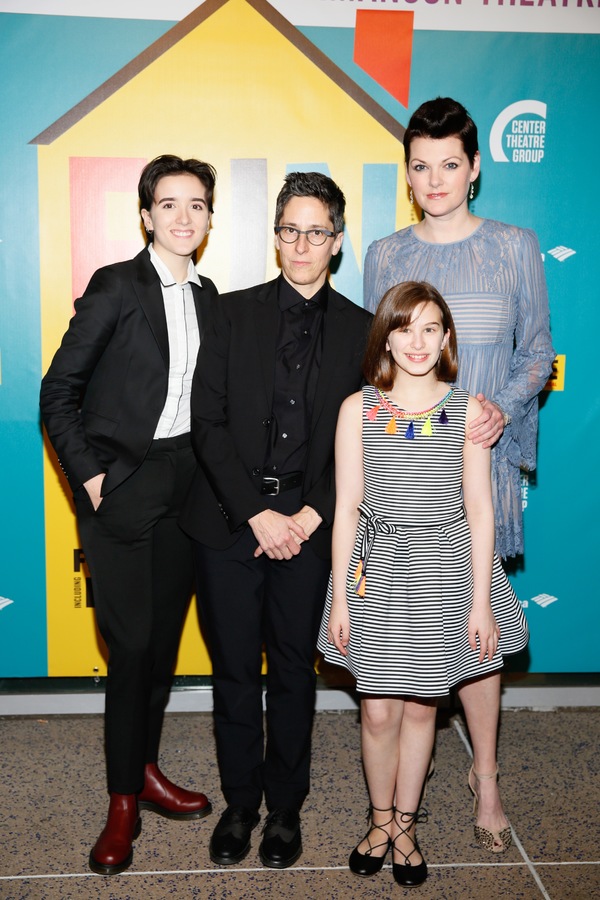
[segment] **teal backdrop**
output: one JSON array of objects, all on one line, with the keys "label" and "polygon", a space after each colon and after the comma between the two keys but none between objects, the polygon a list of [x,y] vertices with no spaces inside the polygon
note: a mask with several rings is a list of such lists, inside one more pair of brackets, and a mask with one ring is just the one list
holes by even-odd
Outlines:
[{"label": "teal backdrop", "polygon": [[[597,519],[600,491],[597,469],[600,403],[596,388],[599,295],[598,202],[595,195],[600,141],[600,39],[598,34],[414,31],[408,110],[353,63],[354,29],[329,25],[300,27],[301,32],[403,125],[420,102],[437,95],[452,95],[468,106],[480,130],[482,174],[473,209],[479,215],[533,228],[539,236],[549,289],[553,338],[557,353],[564,357],[564,389],[545,392],[541,401],[538,469],[523,481],[526,554],[511,571],[511,578],[526,609],[532,635],[528,653],[513,666],[533,672],[598,672],[598,593],[593,569],[599,534]],[[43,453],[38,407],[41,361],[37,151],[31,140],[169,29],[176,22],[0,13],[0,104],[2,197],[0,218],[0,677],[30,677],[47,675]],[[514,103],[533,99],[546,104],[544,155],[540,161],[504,162],[494,159],[488,140],[497,116]],[[379,204],[366,204],[363,219],[363,256],[370,241],[394,229],[394,166],[365,167],[363,191],[382,198]],[[361,260],[348,252],[336,276],[337,288],[361,303]],[[305,168],[319,161],[295,159],[291,148],[289,162]],[[335,113],[330,121],[318,127],[335,127]],[[515,119],[537,118],[526,112]]]}]

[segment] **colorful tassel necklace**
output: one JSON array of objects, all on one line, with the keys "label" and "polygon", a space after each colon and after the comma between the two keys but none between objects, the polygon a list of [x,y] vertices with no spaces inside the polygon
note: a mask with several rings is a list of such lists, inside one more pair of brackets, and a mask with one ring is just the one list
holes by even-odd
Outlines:
[{"label": "colorful tassel necklace", "polygon": [[447,425],[449,420],[444,407],[453,392],[452,387],[448,392],[436,405],[427,410],[419,412],[407,412],[400,409],[390,402],[380,389],[375,388],[380,402],[365,413],[370,422],[375,420],[380,409],[384,408],[392,417],[386,426],[385,432],[389,434],[397,434],[397,419],[404,419],[409,420],[407,428],[404,435],[405,439],[412,440],[416,437],[414,423],[420,421],[424,421],[419,434],[431,437],[434,433],[432,419],[439,411],[438,424]]}]

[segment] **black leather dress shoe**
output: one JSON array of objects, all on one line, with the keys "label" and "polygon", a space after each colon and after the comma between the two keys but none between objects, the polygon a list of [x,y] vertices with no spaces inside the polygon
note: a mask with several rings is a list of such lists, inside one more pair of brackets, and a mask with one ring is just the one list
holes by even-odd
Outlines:
[{"label": "black leather dress shoe", "polygon": [[263,837],[259,849],[259,856],[264,866],[275,868],[285,868],[293,864],[300,856],[302,852],[300,818],[297,810],[289,808],[279,808],[272,811],[267,818],[263,831]]},{"label": "black leather dress shoe", "polygon": [[210,857],[213,862],[220,865],[231,865],[239,862],[249,853],[251,833],[260,820],[259,814],[255,811],[245,807],[237,806],[229,806],[222,815],[213,832],[209,846]]}]

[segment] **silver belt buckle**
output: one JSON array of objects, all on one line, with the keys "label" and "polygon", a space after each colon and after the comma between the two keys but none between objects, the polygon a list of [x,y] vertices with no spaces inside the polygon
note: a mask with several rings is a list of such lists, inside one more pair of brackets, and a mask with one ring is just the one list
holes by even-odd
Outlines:
[{"label": "silver belt buckle", "polygon": [[277,496],[280,490],[280,479],[277,477],[271,477],[267,476],[263,478],[263,483],[265,482],[269,483],[269,485],[273,484],[276,488],[275,492],[270,492],[270,495]]}]

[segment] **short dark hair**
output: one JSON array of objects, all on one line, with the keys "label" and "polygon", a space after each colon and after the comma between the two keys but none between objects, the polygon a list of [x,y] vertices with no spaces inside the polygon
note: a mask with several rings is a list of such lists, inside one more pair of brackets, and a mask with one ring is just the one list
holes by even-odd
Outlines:
[{"label": "short dark hair", "polygon": [[156,187],[160,179],[169,175],[190,174],[196,176],[206,188],[206,196],[209,212],[213,212],[212,202],[216,178],[216,171],[212,165],[193,158],[184,160],[176,155],[165,154],[157,157],[150,161],[141,172],[138,188],[140,208],[150,211],[155,195]]},{"label": "short dark hair", "polygon": [[283,216],[285,207],[292,197],[313,197],[319,200],[327,207],[334,232],[341,233],[344,228],[344,216],[346,201],[343,192],[333,180],[324,174],[316,172],[294,172],[288,174],[277,198],[275,216],[275,227],[279,225]]},{"label": "short dark hair", "polygon": [[442,139],[447,137],[456,136],[461,140],[465,152],[472,166],[478,147],[477,127],[464,106],[451,98],[438,98],[424,102],[412,115],[403,138],[406,165],[410,161],[410,143],[416,138]]},{"label": "short dark hair", "polygon": [[389,390],[393,386],[395,369],[395,365],[391,352],[386,349],[386,343],[391,332],[408,326],[419,306],[432,302],[438,307],[441,313],[443,332],[450,331],[449,339],[443,349],[435,369],[437,378],[441,381],[455,382],[458,368],[458,355],[455,329],[450,309],[437,289],[427,282],[408,281],[399,284],[389,289],[384,295],[377,309],[370,331],[363,363],[363,374],[369,383],[382,390]]}]

